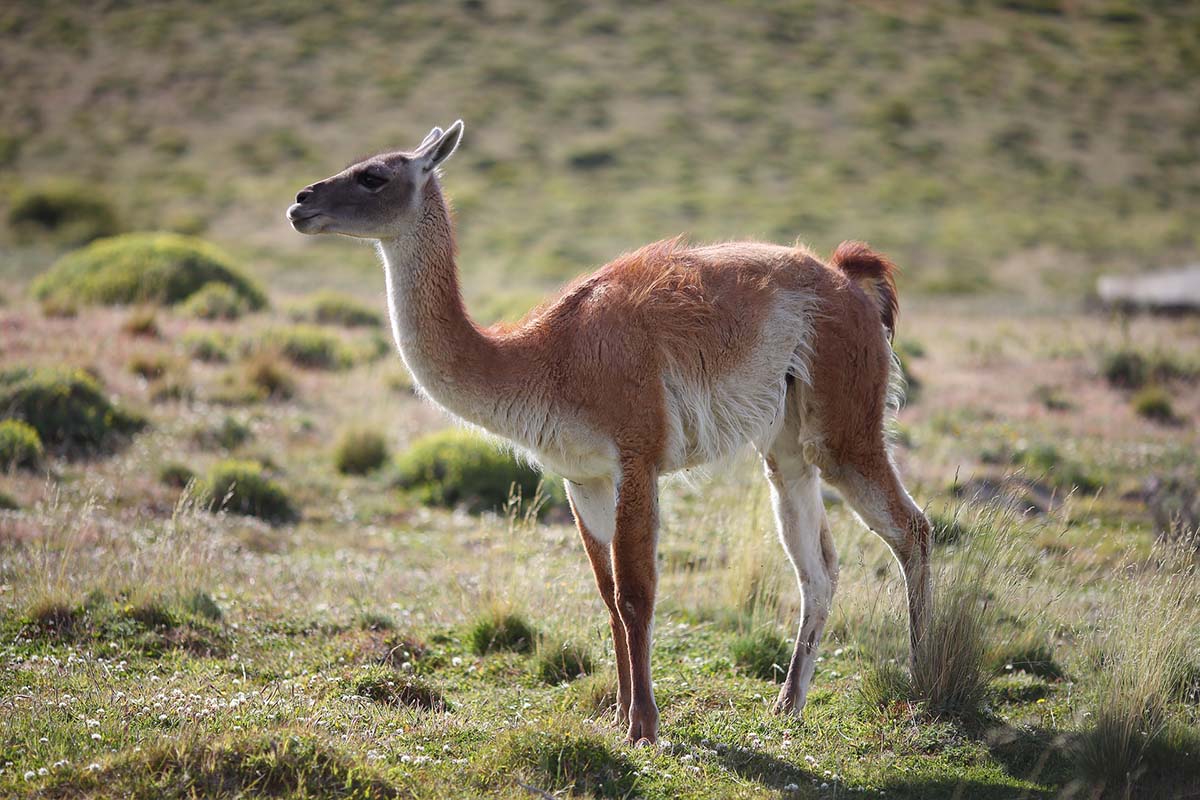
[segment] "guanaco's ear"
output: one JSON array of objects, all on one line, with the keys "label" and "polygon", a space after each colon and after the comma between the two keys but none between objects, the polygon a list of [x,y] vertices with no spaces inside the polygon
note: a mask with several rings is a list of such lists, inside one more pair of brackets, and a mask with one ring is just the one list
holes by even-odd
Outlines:
[{"label": "guanaco's ear", "polygon": [[426,136],[421,142],[415,150],[417,152],[436,139],[441,137],[443,134],[442,128],[435,126]]},{"label": "guanaco's ear", "polygon": [[419,161],[425,171],[431,171],[451,156],[460,142],[463,131],[463,124],[461,120],[456,120],[444,133],[435,128],[439,135],[435,138],[432,133],[414,155],[414,161]]}]

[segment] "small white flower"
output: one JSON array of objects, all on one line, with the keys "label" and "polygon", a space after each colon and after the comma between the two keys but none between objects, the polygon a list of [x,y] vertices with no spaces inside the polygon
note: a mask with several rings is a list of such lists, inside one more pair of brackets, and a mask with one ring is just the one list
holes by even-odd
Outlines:
[{"label": "small white flower", "polygon": [[788,783],[784,788],[784,792],[798,792],[800,787],[794,783]]},{"label": "small white flower", "polygon": [[96,727],[100,725],[100,721],[93,719],[87,719],[86,722],[87,727]]},{"label": "small white flower", "polygon": [[98,763],[92,762],[94,763],[89,764],[86,769],[90,772],[98,771],[102,768]]},{"label": "small white flower", "polygon": [[46,767],[42,767],[37,770],[37,774],[40,776],[44,776],[48,775],[49,771]]},{"label": "small white flower", "polygon": [[24,780],[28,781],[33,779],[37,774],[31,770],[24,773]]},{"label": "small white flower", "polygon": [[101,734],[97,732],[93,732],[90,736],[91,740],[100,741],[102,738]]},{"label": "small white flower", "polygon": [[463,661],[461,657],[456,656],[452,658],[452,665],[457,667],[462,665]]}]

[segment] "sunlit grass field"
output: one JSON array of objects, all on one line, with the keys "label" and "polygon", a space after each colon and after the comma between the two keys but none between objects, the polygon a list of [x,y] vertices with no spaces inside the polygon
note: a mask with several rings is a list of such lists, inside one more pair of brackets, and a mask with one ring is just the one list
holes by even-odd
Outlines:
[{"label": "sunlit grass field", "polygon": [[[1088,300],[1095,275],[1194,261],[1199,245],[1200,17],[1180,3],[682,4],[443,3],[399,6],[360,0],[318,7],[298,2],[91,6],[13,3],[0,11],[0,797],[615,797],[1186,798],[1200,796],[1200,596],[1195,541],[1171,522],[1200,512],[1200,321],[1097,312]],[[908,400],[894,424],[895,456],[908,487],[936,524],[937,645],[909,677],[901,574],[888,551],[830,491],[826,501],[842,567],[839,586],[804,720],[770,715],[799,621],[799,591],[775,534],[761,467],[750,453],[713,473],[664,479],[653,675],[663,721],[659,748],[627,748],[614,721],[615,677],[606,613],[557,484],[463,434],[417,394],[389,337],[380,271],[370,247],[296,236],[282,216],[295,191],[375,149],[405,147],[460,116],[468,132],[443,181],[456,207],[464,290],[477,320],[515,320],[563,281],[638,245],[686,231],[697,241],[751,237],[830,250],[844,238],[866,239],[902,265],[898,350],[908,379]],[[94,238],[147,233],[70,256]],[[101,261],[112,272],[75,280]]]}]

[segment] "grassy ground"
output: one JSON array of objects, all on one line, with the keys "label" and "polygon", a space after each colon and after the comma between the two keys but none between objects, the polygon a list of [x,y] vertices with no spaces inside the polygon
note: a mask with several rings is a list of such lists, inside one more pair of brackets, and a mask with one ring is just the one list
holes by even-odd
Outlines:
[{"label": "grassy ground", "polygon": [[[867,790],[897,797],[1081,796],[1070,746],[1100,709],[1115,636],[1126,637],[1131,593],[1149,605],[1163,586],[1191,586],[1190,604],[1161,610],[1195,646],[1194,576],[1177,562],[1158,564],[1141,490],[1145,478],[1194,463],[1197,396],[1186,379],[1169,383],[1179,424],[1143,420],[1101,374],[1104,353],[1120,346],[1185,362],[1200,337],[1194,321],[1133,320],[1119,336],[1106,318],[1076,316],[989,317],[912,308],[900,341],[921,391],[899,419],[897,453],[915,494],[959,539],[937,550],[942,568],[960,571],[1001,541],[1000,560],[985,584],[995,612],[986,624],[988,687],[981,712],[965,720],[929,717],[922,707],[859,690],[890,658],[903,661],[902,590],[886,549],[831,498],[830,511],[843,565],[840,593],[805,721],[769,716],[776,685],[753,670],[753,657],[793,631],[798,603],[793,578],[774,540],[759,469],[747,460],[718,479],[666,484],[655,673],[666,744],[656,750],[628,750],[611,722],[613,675],[605,618],[573,529],[559,517],[538,523],[519,511],[479,517],[409,505],[390,484],[390,470],[355,478],[336,473],[333,450],[340,431],[366,424],[383,431],[393,449],[441,423],[397,378],[393,356],[367,357],[348,369],[293,368],[296,390],[291,400],[230,399],[229,374],[238,368],[188,360],[182,341],[206,329],[244,335],[286,324],[278,310],[230,322],[200,323],[160,310],[157,339],[121,331],[132,311],[85,310],[73,318],[46,318],[27,300],[1,310],[3,364],[73,363],[91,367],[124,405],[146,411],[151,426],[110,457],[75,460],[49,455],[40,472],[15,471],[0,479],[20,511],[0,513],[4,711],[0,732],[0,792],[49,797],[266,793],[288,796],[530,796],[527,788],[587,795],[836,797]],[[199,473],[228,456],[263,460],[303,514],[296,525],[198,511],[158,477],[164,463],[182,463]],[[956,497],[956,488],[1015,472],[1048,513],[1019,518],[990,503]],[[509,611],[530,621],[536,652],[475,652],[472,630],[481,620]],[[153,399],[151,383],[129,372],[130,361],[160,354],[179,360],[190,399]],[[565,641],[592,658],[592,676],[544,676],[544,663]],[[1158,764],[1170,797],[1196,789],[1186,744]],[[1182,696],[1168,703],[1170,725],[1195,728],[1200,708]],[[1021,667],[1021,653],[1040,647],[1052,668]],[[1163,637],[1147,629],[1125,646],[1138,653]],[[329,329],[353,346],[375,331]],[[1037,466],[1023,466],[1028,451],[1044,452]],[[1071,494],[1068,477],[1092,488]]]},{"label": "grassy ground", "polygon": [[[0,795],[24,797],[849,797],[1194,797],[1200,794],[1200,600],[1193,556],[1155,543],[1152,480],[1198,481],[1200,325],[1195,319],[1122,319],[1083,311],[1095,274],[1196,259],[1200,225],[1195,4],[1094,2],[812,3],[589,5],[492,1],[393,6],[358,0],[322,6],[280,3],[171,3],[135,7],[16,3],[0,8],[0,214],[0,377],[17,367],[82,367],[146,426],[84,455],[49,445],[35,467],[0,471]],[[831,248],[843,238],[868,239],[904,266],[899,349],[910,377],[910,401],[896,423],[896,456],[912,492],[938,523],[939,592],[957,643],[978,632],[977,661],[983,692],[967,709],[936,711],[906,688],[902,587],[892,556],[832,495],[827,500],[843,574],[804,721],[768,714],[799,609],[795,581],[774,536],[759,467],[748,458],[714,477],[665,482],[654,671],[665,740],[658,749],[626,749],[612,720],[614,677],[605,614],[574,531],[559,509],[539,515],[517,505],[482,515],[423,506],[396,486],[398,456],[445,420],[415,396],[382,324],[382,281],[370,249],[294,235],[281,214],[298,188],[375,149],[409,145],[458,116],[469,132],[444,181],[456,203],[468,305],[483,320],[517,316],[557,282],[632,247],[685,230],[698,239],[754,236]],[[210,238],[269,291],[271,308],[253,313],[221,296],[168,310],[35,303],[29,283],[85,237],[118,231],[171,230]],[[206,509],[205,477],[217,466],[279,487],[277,524]],[[26,198],[43,188],[84,218],[45,231],[25,225]],[[363,430],[384,434],[385,465],[342,457]]]}]

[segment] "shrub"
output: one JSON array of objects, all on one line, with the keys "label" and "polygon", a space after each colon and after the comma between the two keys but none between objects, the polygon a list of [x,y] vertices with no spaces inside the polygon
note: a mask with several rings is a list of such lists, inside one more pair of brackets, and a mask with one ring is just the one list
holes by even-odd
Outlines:
[{"label": "shrub", "polygon": [[198,445],[207,448],[219,448],[227,450],[232,450],[242,445],[252,437],[251,428],[246,424],[230,416],[225,416],[220,424],[214,428],[198,428],[193,434],[193,438]]},{"label": "shrub", "polygon": [[225,254],[209,243],[190,237],[165,233],[142,233],[125,235],[99,240],[60,259],[33,287],[34,296],[43,301],[55,299],[84,303],[117,304],[148,303],[175,304],[186,300],[206,285],[216,282],[228,285],[254,310],[267,304],[263,292],[239,271]]},{"label": "shrub", "polygon": [[232,344],[232,338],[226,333],[211,332],[194,332],[185,334],[181,341],[185,350],[190,357],[203,362],[212,363],[222,363],[228,361]]},{"label": "shrub", "polygon": [[475,654],[482,655],[496,651],[509,651],[525,653],[532,650],[537,639],[536,630],[519,614],[498,609],[492,609],[474,623],[468,632],[467,640]]},{"label": "shrub", "polygon": [[322,291],[312,295],[305,304],[293,312],[293,317],[298,320],[349,327],[368,326],[376,326],[382,324],[382,317],[377,311],[361,303],[349,295],[331,291]]},{"label": "shrub", "polygon": [[1048,680],[1061,680],[1065,675],[1060,665],[1055,661],[1052,648],[1042,635],[1035,630],[1026,633],[1017,639],[1003,644],[993,649],[989,655],[989,661],[994,672],[1001,674],[1009,672],[1022,672]]},{"label": "shrub", "polygon": [[232,320],[240,318],[249,308],[248,301],[234,288],[226,283],[214,281],[206,284],[188,298],[184,305],[185,312],[198,319],[211,320]]},{"label": "shrub", "polygon": [[322,329],[306,325],[297,325],[270,331],[263,337],[267,348],[275,350],[294,364],[301,367],[324,369],[341,369],[352,365],[355,356],[340,338]]},{"label": "shrub", "polygon": [[1012,455],[1011,460],[1014,465],[1025,467],[1037,477],[1061,489],[1069,490],[1075,488],[1086,493],[1093,493],[1101,488],[1102,483],[1081,464],[1063,456],[1053,444],[1043,443],[1017,449]]},{"label": "shrub", "polygon": [[536,470],[512,457],[481,437],[465,431],[451,429],[423,437],[397,460],[398,485],[420,503],[452,507],[462,505],[473,513],[503,507],[515,489],[523,498],[532,498],[537,494],[541,476]]},{"label": "shrub", "polygon": [[594,666],[590,652],[584,647],[573,642],[543,641],[538,645],[537,673],[544,682],[554,685],[572,681],[591,672]]},{"label": "shrub", "polygon": [[1143,388],[1136,393],[1132,399],[1132,403],[1135,411],[1141,417],[1160,423],[1169,423],[1174,422],[1176,418],[1170,396],[1163,387],[1151,385]]},{"label": "shrub", "polygon": [[41,440],[36,430],[24,422],[12,419],[0,420],[0,469],[36,468],[43,458],[43,449]]},{"label": "shrub", "polygon": [[276,483],[265,474],[263,466],[256,461],[238,460],[226,460],[218,463],[211,468],[202,484],[198,488],[198,496],[202,504],[211,511],[224,510],[243,515],[261,518],[273,524],[297,521],[299,515],[288,494]]},{"label": "shrub", "polygon": [[134,355],[127,366],[130,372],[146,380],[152,380],[162,376],[170,367],[170,362],[165,356],[157,354],[152,355],[143,353]]},{"label": "shrub", "polygon": [[791,651],[787,642],[774,631],[767,629],[761,629],[739,637],[732,642],[731,651],[735,665],[746,674],[766,681],[782,682],[786,675],[790,661]]},{"label": "shrub", "polygon": [[374,471],[383,465],[387,459],[388,451],[384,437],[376,432],[363,430],[350,430],[343,434],[336,446],[334,454],[335,467],[339,473],[361,475]]},{"label": "shrub", "polygon": [[144,420],[113,405],[102,390],[96,379],[81,369],[17,368],[0,371],[0,413],[23,420],[35,429],[44,444],[67,451],[83,451],[105,449],[112,445],[119,436],[133,433],[145,426]]},{"label": "shrub", "polygon": [[19,503],[10,495],[0,490],[0,511],[15,511],[20,509]]},{"label": "shrub", "polygon": [[67,183],[59,183],[20,192],[13,198],[8,215],[9,224],[20,239],[47,237],[68,245],[81,245],[98,238],[117,234],[120,229],[116,214],[111,204],[93,188]]}]

